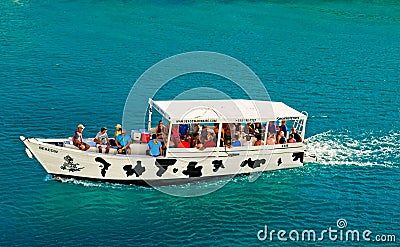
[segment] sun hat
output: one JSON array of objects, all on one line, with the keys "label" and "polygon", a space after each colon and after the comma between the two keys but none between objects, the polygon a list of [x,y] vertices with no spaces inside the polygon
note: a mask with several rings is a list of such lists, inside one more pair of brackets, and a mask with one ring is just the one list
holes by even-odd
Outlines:
[{"label": "sun hat", "polygon": [[122,126],[121,124],[117,124],[115,127],[119,129],[123,127]]},{"label": "sun hat", "polygon": [[80,124],[79,123],[78,128],[80,128],[84,129],[86,127],[82,124]]}]

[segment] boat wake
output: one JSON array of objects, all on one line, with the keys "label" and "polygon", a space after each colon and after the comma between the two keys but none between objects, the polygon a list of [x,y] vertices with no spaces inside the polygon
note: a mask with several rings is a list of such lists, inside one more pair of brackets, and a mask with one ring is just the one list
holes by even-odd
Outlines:
[{"label": "boat wake", "polygon": [[330,165],[347,165],[370,166],[400,167],[400,144],[399,140],[400,136],[399,132],[392,131],[386,132],[381,131],[377,132],[371,131],[358,132],[346,130],[340,130],[336,131],[330,130],[310,137],[309,136],[308,141],[309,150],[317,154],[319,164]]}]

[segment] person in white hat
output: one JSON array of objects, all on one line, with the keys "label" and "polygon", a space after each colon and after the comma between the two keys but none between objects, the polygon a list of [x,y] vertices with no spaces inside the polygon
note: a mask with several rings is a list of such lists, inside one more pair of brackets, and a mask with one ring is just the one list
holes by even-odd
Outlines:
[{"label": "person in white hat", "polygon": [[76,131],[74,133],[72,140],[74,145],[80,149],[80,150],[85,151],[89,149],[91,147],[88,144],[83,142],[83,140],[82,133],[84,128],[85,128],[83,124],[79,124]]},{"label": "person in white hat", "polygon": [[114,133],[114,139],[110,139],[110,145],[115,147],[115,146],[119,147],[118,146],[116,142],[117,138],[122,132],[122,125],[120,124],[118,124],[115,126],[116,130]]}]

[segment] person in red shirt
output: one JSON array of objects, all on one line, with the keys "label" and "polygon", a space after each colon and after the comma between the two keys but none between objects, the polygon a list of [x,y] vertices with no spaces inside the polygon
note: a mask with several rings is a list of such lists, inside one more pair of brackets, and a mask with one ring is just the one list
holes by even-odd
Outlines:
[{"label": "person in red shirt", "polygon": [[211,147],[216,147],[216,143],[213,140],[213,136],[210,134],[207,135],[207,140],[204,141],[204,145],[203,146],[204,148]]},{"label": "person in red shirt", "polygon": [[185,138],[182,134],[181,139],[181,140],[179,144],[178,143],[178,148],[190,148],[190,143],[187,138]]}]

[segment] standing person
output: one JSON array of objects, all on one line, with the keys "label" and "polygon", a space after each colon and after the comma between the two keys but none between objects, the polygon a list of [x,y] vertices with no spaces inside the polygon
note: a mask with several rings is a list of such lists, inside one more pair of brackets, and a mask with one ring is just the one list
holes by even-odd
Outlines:
[{"label": "standing person", "polygon": [[181,136],[186,136],[187,133],[189,129],[189,124],[180,124],[179,127],[179,132]]},{"label": "standing person", "polygon": [[272,135],[276,136],[277,130],[276,131],[276,126],[274,122],[275,121],[270,121],[268,127],[268,137],[270,134],[274,134]]},{"label": "standing person", "polygon": [[94,139],[94,141],[99,150],[99,153],[102,153],[102,146],[105,146],[105,153],[109,153],[110,143],[107,132],[107,128],[106,127],[102,127],[100,133],[99,131]]},{"label": "standing person", "polygon": [[83,138],[82,133],[84,128],[85,128],[83,124],[79,124],[76,131],[74,133],[72,140],[74,145],[80,149],[80,150],[85,151],[89,149],[90,147],[90,145],[86,143],[83,142]]},{"label": "standing person", "polygon": [[280,131],[283,131],[284,133],[285,139],[287,136],[287,131],[286,124],[286,120],[282,120],[282,123],[280,127]]},{"label": "standing person", "polygon": [[157,135],[155,134],[152,135],[152,139],[148,144],[148,149],[151,156],[156,157],[161,155],[162,153],[162,146],[161,142],[157,139]]},{"label": "standing person", "polygon": [[117,149],[118,153],[121,154],[126,154],[130,155],[131,154],[130,143],[131,145],[130,137],[128,136],[126,136],[126,130],[122,130],[121,134],[117,136],[116,143],[118,148]]},{"label": "standing person", "polygon": [[163,139],[163,133],[166,133],[165,129],[165,125],[164,127],[162,120],[160,120],[156,128],[156,132],[158,140],[159,139]]}]

